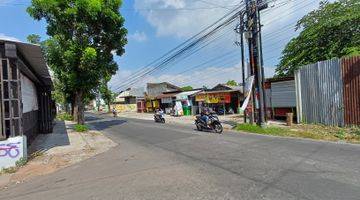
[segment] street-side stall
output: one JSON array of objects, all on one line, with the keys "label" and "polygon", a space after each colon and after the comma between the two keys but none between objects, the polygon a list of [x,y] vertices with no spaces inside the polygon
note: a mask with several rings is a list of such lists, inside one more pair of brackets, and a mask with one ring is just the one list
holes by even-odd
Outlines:
[{"label": "street-side stall", "polygon": [[213,91],[209,90],[211,91],[204,91],[200,92],[195,95],[195,101],[198,103],[199,107],[199,111],[201,111],[204,107],[209,108],[215,112],[219,114],[231,114],[238,113],[239,108],[242,96],[239,90],[231,90],[217,91]]},{"label": "street-side stall", "polygon": [[145,97],[145,101],[146,109],[147,112],[153,112],[158,108],[160,108],[160,104],[159,100],[155,98]]},{"label": "street-side stall", "polygon": [[193,114],[193,115],[198,113],[198,108],[196,104],[194,96],[195,94],[200,92],[202,90],[193,90],[195,91],[190,91],[182,92],[176,95],[176,99],[178,110],[180,110],[180,106],[184,115],[189,115]]},{"label": "street-side stall", "polygon": [[165,111],[166,114],[171,114],[171,113],[174,108],[176,100],[176,96],[179,92],[180,91],[176,91],[174,92],[165,92],[157,97],[158,101],[159,99],[161,103],[160,106],[160,108]]},{"label": "street-side stall", "polygon": [[[161,82],[163,83],[147,83],[147,91],[145,96],[146,108],[147,112],[154,112],[156,109],[161,107],[161,99],[160,95],[162,95],[166,93],[176,92],[180,92],[181,90],[180,88],[176,86],[166,82]],[[164,102],[169,102],[169,99],[164,99]]]}]

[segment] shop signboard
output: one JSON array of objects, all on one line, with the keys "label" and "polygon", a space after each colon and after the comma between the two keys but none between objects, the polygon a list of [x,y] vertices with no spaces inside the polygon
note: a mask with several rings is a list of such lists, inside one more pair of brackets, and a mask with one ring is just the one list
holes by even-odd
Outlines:
[{"label": "shop signboard", "polygon": [[195,100],[195,101],[199,102],[203,102],[212,104],[221,103],[230,103],[231,101],[231,97],[230,93],[211,93],[207,94],[197,94]]}]

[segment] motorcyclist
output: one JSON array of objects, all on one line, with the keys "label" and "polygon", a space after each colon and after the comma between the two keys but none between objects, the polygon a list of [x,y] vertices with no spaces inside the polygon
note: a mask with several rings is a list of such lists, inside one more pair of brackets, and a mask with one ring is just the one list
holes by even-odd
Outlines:
[{"label": "motorcyclist", "polygon": [[115,108],[116,107],[113,107],[112,112],[114,117],[118,116],[117,115],[117,112]]},{"label": "motorcyclist", "polygon": [[201,113],[201,117],[202,121],[204,121],[207,126],[209,125],[209,117],[210,113],[209,109],[205,108],[204,108]]},{"label": "motorcyclist", "polygon": [[161,108],[157,108],[155,111],[155,114],[161,116],[162,118],[164,113],[163,110]]}]

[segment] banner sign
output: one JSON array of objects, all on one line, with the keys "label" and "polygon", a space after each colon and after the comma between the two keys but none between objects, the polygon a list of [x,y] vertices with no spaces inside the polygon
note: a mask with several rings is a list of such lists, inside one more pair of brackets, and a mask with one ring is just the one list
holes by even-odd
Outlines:
[{"label": "banner sign", "polygon": [[5,168],[13,167],[16,166],[16,162],[22,158],[25,157],[26,159],[27,155],[27,147],[26,136],[20,136],[16,137],[10,138],[9,139],[2,141],[0,141],[0,169]]},{"label": "banner sign", "polygon": [[254,76],[249,76],[251,77],[248,77],[245,83],[244,91],[245,101],[244,100],[243,104],[240,109],[243,111],[246,109],[250,99],[251,95],[251,90],[253,86],[254,80]]},{"label": "banner sign", "polygon": [[230,93],[211,93],[207,94],[197,94],[195,98],[195,101],[199,102],[212,103],[212,104],[219,103],[230,103],[231,101],[231,97]]}]

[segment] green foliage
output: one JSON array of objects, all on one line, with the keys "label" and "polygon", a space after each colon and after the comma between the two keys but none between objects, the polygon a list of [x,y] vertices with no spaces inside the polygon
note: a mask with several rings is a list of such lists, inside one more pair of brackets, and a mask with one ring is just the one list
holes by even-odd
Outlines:
[{"label": "green foliage", "polygon": [[1,169],[0,174],[11,174],[15,173],[18,169],[17,167],[10,167],[8,168],[2,168],[2,171]]},{"label": "green foliage", "polygon": [[67,113],[60,113],[58,114],[57,114],[56,118],[61,121],[73,121],[73,116]]},{"label": "green foliage", "polygon": [[11,174],[16,173],[19,168],[27,164],[28,160],[25,158],[23,157],[21,158],[17,161],[16,162],[14,167],[2,168],[0,171],[0,175],[3,174]]},{"label": "green foliage", "polygon": [[360,54],[360,4],[358,0],[340,0],[333,3],[329,3],[326,1],[321,2],[319,9],[311,12],[298,21],[295,30],[302,30],[298,37],[292,39],[286,46],[282,53],[281,60],[276,70],[276,76],[284,76],[293,75],[295,71],[301,66],[336,57],[340,58],[344,56]]},{"label": "green foliage", "polygon": [[338,130],[338,131],[335,136],[340,139],[342,140],[346,138],[346,132],[342,130]]},{"label": "green foliage", "polygon": [[39,35],[35,34],[31,34],[27,36],[27,41],[33,44],[40,44],[41,42],[41,37]]},{"label": "green foliage", "polygon": [[191,86],[185,86],[180,89],[183,91],[189,91],[193,90],[193,87]]},{"label": "green foliage", "polygon": [[89,129],[87,125],[77,124],[75,125],[74,126],[74,130],[77,132],[87,132]]},{"label": "green foliage", "polygon": [[17,168],[19,168],[25,165],[26,165],[27,161],[28,160],[24,157],[20,158],[17,162],[16,160],[16,164],[15,162]]},{"label": "green foliage", "polygon": [[226,85],[231,86],[236,86],[239,84],[234,80],[230,80],[228,81],[227,81]]},{"label": "green foliage", "polygon": [[[79,113],[83,113],[83,104],[93,97],[98,87],[105,77],[110,77],[116,73],[118,67],[113,58],[113,53],[120,56],[125,52],[124,47],[127,42],[126,36],[127,31],[124,27],[124,20],[119,11],[122,4],[122,0],[71,0],[67,1],[49,0],[32,0],[32,4],[28,7],[27,11],[35,20],[45,20],[47,23],[47,34],[51,37],[43,42],[44,50],[48,64],[53,72],[55,77],[61,84],[58,88],[63,95],[65,100],[72,103],[78,110]],[[78,124],[83,122],[78,119]],[[80,98],[80,102],[75,100]]]},{"label": "green foliage", "polygon": [[[108,84],[107,84],[109,80],[109,77],[108,79],[104,79],[100,85],[99,88],[99,90],[101,97],[108,106],[108,107],[110,107],[111,104],[115,101],[116,95],[116,94],[112,92],[108,86]],[[110,112],[110,108],[109,108],[109,112]]]},{"label": "green foliage", "polygon": [[360,143],[360,139],[359,128],[357,127],[346,128],[321,125],[296,125],[290,129],[286,127],[270,126],[265,127],[267,128],[262,128],[258,126],[249,124],[238,124],[234,129],[238,131],[242,131],[251,133],[255,133],[267,135],[282,136],[291,137],[308,138],[322,140],[336,141],[343,140],[350,143]]},{"label": "green foliage", "polygon": [[275,127],[271,127],[271,126],[264,128],[261,127],[256,125],[246,124],[238,124],[235,129],[240,131],[244,131],[248,132],[261,134],[274,135],[283,135],[287,134],[285,132],[289,130],[285,128]]}]

